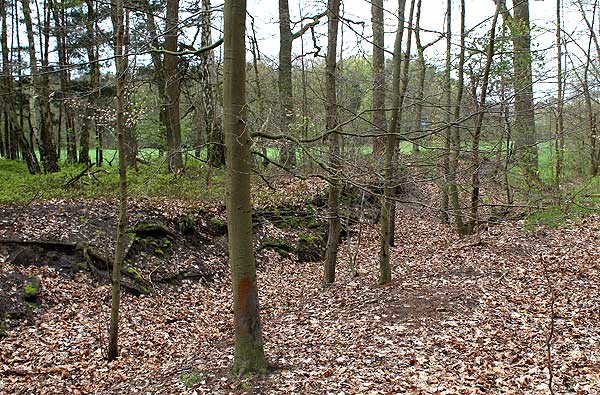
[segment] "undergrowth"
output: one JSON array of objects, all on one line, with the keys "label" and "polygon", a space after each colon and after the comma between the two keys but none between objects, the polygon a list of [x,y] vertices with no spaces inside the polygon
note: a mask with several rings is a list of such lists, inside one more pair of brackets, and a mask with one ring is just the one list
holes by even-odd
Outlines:
[{"label": "undergrowth", "polygon": [[[118,167],[112,166],[107,166],[100,168],[92,167],[90,175],[85,175],[71,185],[66,184],[84,170],[86,166],[75,164],[61,164],[61,171],[57,173],[37,175],[30,175],[25,163],[20,161],[0,160],[0,204],[21,203],[53,198],[86,197],[105,197],[112,198],[117,196],[119,185]],[[163,197],[187,200],[207,200],[222,199],[224,195],[224,170],[211,168],[201,163],[188,164],[184,172],[176,175],[171,172],[160,162],[155,161],[148,165],[138,164],[137,169],[128,169],[127,177],[128,185],[128,195],[135,197],[143,197],[154,198]]]}]

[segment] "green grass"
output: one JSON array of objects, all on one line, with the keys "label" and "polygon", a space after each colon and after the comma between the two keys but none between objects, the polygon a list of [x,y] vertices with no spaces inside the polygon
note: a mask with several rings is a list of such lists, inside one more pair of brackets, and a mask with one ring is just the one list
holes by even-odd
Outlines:
[{"label": "green grass", "polygon": [[[401,141],[400,144],[400,151],[402,154],[409,155],[413,153],[413,146],[411,142],[405,141]],[[359,147],[359,154],[367,156],[373,154],[373,145],[369,144],[367,145],[363,145]],[[424,152],[428,150],[428,148],[421,148],[420,151]]]},{"label": "green grass", "polygon": [[596,208],[575,204],[568,204],[559,206],[554,205],[538,211],[528,216],[525,222],[523,229],[525,231],[530,231],[540,226],[543,226],[551,228],[556,228],[569,225],[575,225],[581,222],[582,219],[598,211]]},{"label": "green grass", "polygon": [[[113,149],[103,149],[103,166],[118,166],[117,150]],[[138,156],[143,159],[149,161],[157,159],[159,156],[159,150],[154,148],[144,148],[139,150]],[[89,149],[89,156],[92,163],[96,162],[96,149]],[[66,161],[67,153],[64,148],[61,152],[61,163]],[[40,158],[39,150],[36,150],[36,155]]]},{"label": "green grass", "polygon": [[[113,166],[105,166],[100,169],[93,168],[97,173],[92,176],[85,176],[71,186],[65,185],[85,168],[83,165],[61,163],[61,172],[49,174],[30,175],[24,162],[0,159],[0,204],[17,203],[27,203],[34,200],[40,200],[59,197],[63,198],[74,197],[116,197],[119,186],[118,169],[113,162]],[[149,165],[138,164],[138,170],[128,169],[128,194],[133,197],[168,197],[189,200],[206,200],[221,199],[224,195],[224,171],[220,169],[210,169],[205,165],[196,161],[189,160],[184,173],[176,176],[170,172],[161,160],[155,160]]]}]

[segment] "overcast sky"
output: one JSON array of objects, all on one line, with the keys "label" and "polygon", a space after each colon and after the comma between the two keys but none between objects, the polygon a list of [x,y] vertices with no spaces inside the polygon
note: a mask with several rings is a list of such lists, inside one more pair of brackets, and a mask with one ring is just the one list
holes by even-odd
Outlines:
[{"label": "overcast sky", "polygon": [[[543,71],[550,76],[555,75],[556,61],[555,36],[556,0],[530,0],[530,16],[532,25],[535,29],[532,39],[532,48],[538,50],[545,61],[538,63],[536,70]],[[370,2],[366,0],[342,0],[343,15],[350,20],[365,22],[364,26],[356,25],[342,25],[343,45],[344,53],[350,54],[363,53],[367,55],[371,53],[372,45],[370,41],[372,33],[370,23]],[[260,51],[275,61],[278,51],[278,9],[276,0],[256,0],[248,2],[249,13],[255,17]],[[442,33],[445,22],[446,0],[422,0],[422,9],[421,28],[423,29],[422,40],[425,44],[438,36],[435,32]],[[489,23],[495,11],[495,4],[493,0],[466,0],[466,23],[468,29],[484,24],[473,36],[482,35],[489,27]],[[563,7],[563,29],[575,36],[583,47],[587,48],[587,37],[579,10],[569,0],[565,0]],[[323,11],[326,5],[324,0],[290,0],[291,18],[295,22],[302,16],[310,16]],[[391,50],[396,29],[397,0],[384,0],[386,31],[386,47]],[[431,48],[426,55],[431,61],[444,59],[445,43],[441,40],[437,45]],[[459,1],[454,1],[452,18],[453,22],[454,41],[457,45],[460,17]],[[323,35],[321,43],[325,49],[325,19],[320,31]],[[294,53],[300,53],[300,40],[295,40],[294,45]],[[568,48],[581,56],[581,51],[573,45]],[[308,35],[305,40],[305,48],[311,46],[311,39]],[[410,0],[407,0],[406,17],[408,18]],[[506,3],[511,8],[511,0]],[[549,77],[547,84],[553,83]],[[356,30],[359,34],[354,33],[351,29]],[[544,85],[543,81],[537,84]],[[537,89],[543,89],[541,85]]]}]

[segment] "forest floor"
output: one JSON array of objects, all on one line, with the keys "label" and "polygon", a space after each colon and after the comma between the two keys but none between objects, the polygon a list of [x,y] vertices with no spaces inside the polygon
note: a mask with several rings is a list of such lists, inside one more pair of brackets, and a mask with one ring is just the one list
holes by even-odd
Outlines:
[{"label": "forest floor", "polygon": [[[523,222],[505,222],[482,231],[480,240],[459,240],[449,226],[440,223],[427,208],[399,206],[396,245],[392,250],[393,282],[386,286],[378,286],[378,236],[375,226],[364,226],[361,236],[356,233],[340,247],[336,284],[324,289],[321,284],[322,266],[320,262],[298,263],[294,256],[265,250],[258,254],[258,278],[265,349],[273,370],[262,376],[234,377],[229,371],[233,357],[232,301],[228,267],[222,243],[187,240],[176,246],[168,262],[188,268],[201,266],[211,272],[210,282],[185,279],[173,284],[153,284],[155,292],[139,295],[123,294],[120,327],[121,356],[114,362],[106,363],[107,328],[110,304],[110,286],[81,271],[64,273],[54,267],[8,263],[10,252],[0,250],[0,273],[17,273],[41,278],[41,292],[30,317],[9,327],[0,341],[0,394],[494,394],[536,394],[553,393],[600,394],[600,216],[590,216],[577,223],[554,229],[521,230]],[[1,207],[0,238],[87,240],[107,244],[97,230],[112,228],[116,207],[112,201],[77,199],[55,199]],[[192,209],[199,216],[224,215],[219,205],[204,207],[170,200],[132,201],[132,221],[161,218],[170,224]],[[351,276],[350,258],[357,253],[358,277]],[[289,195],[303,194],[295,184]],[[270,232],[282,232],[269,224],[265,227]]]}]

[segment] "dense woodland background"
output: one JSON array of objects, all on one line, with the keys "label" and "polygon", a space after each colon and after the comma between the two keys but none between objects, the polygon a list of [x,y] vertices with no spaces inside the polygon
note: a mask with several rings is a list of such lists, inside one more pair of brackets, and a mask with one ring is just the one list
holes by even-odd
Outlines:
[{"label": "dense woodland background", "polygon": [[[352,393],[594,393],[600,385],[598,357],[598,199],[600,195],[600,69],[600,4],[595,0],[435,1],[431,0],[263,1],[247,5],[245,1],[0,0],[2,64],[0,107],[0,236],[0,313],[4,390],[25,394],[28,389],[109,393],[137,388],[154,393]],[[73,362],[20,353],[18,349],[43,354],[81,352]],[[52,347],[46,350],[32,332],[49,336]],[[74,318],[77,327],[60,327]]]}]

